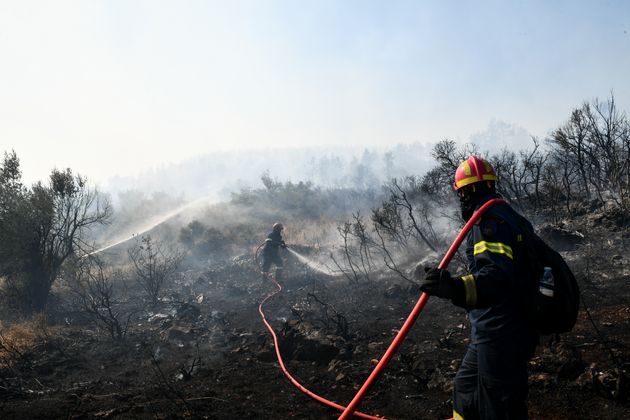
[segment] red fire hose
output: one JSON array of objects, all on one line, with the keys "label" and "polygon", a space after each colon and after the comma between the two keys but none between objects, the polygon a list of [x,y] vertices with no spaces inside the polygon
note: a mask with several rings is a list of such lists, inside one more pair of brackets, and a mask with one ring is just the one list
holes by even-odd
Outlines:
[{"label": "red fire hose", "polygon": [[[335,403],[317,395],[306,388],[293,378],[286,368],[281,355],[277,337],[272,327],[267,321],[262,308],[266,301],[281,291],[282,287],[270,273],[269,278],[275,283],[277,290],[268,294],[259,305],[259,312],[265,325],[273,337],[274,345],[279,364],[283,372],[292,383],[303,392],[317,401],[343,412],[339,419],[347,419],[353,415],[359,417],[374,420],[382,420],[383,418],[362,413],[356,410],[363,397],[389,362],[406,337],[428,300],[429,296],[423,293],[395,338],[373,371],[347,407]],[[494,199],[487,202],[476,211],[465,225],[451,245],[438,267],[442,269],[446,268],[469,231],[491,205],[506,201],[502,199]],[[256,249],[255,258],[257,265],[261,267],[258,258],[259,251],[263,244]]]},{"label": "red fire hose", "polygon": [[[319,402],[341,411],[345,410],[345,407],[334,402],[328,400],[312,392],[298,382],[287,370],[282,358],[277,337],[273,329],[266,319],[265,315],[263,311],[263,306],[266,301],[281,291],[282,288],[273,275],[269,274],[269,278],[275,283],[277,290],[268,294],[259,305],[258,309],[263,321],[273,338],[276,355],[281,368],[283,372],[287,377],[296,387],[309,396]],[[357,411],[353,414],[359,417],[372,420],[383,420],[383,418],[369,415]],[[258,254],[262,244],[257,249],[255,253],[255,259],[258,266],[260,267],[260,263],[258,259]]]},{"label": "red fire hose", "polygon": [[[355,411],[364,396],[374,382],[389,362],[406,337],[429,298],[426,293],[422,293],[418,301],[389,347],[377,365],[358,392],[339,418],[339,420],[347,420],[353,415],[359,415]],[[483,205],[476,211],[465,225],[456,238],[443,258],[438,267],[443,270],[448,266],[453,256],[470,230],[477,222],[487,209],[495,204],[506,201],[498,198],[490,200]]]}]

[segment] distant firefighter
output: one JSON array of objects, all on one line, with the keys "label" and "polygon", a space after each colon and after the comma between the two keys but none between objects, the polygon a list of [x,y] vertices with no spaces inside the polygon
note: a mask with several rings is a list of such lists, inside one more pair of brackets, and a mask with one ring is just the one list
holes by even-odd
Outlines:
[{"label": "distant firefighter", "polygon": [[284,266],[283,267],[283,262],[279,254],[279,248],[285,249],[287,246],[282,237],[282,231],[284,228],[281,223],[274,223],[271,233],[268,234],[262,249],[262,277],[263,281],[267,279],[272,264],[274,264],[276,268],[275,276],[277,280],[281,279]]}]

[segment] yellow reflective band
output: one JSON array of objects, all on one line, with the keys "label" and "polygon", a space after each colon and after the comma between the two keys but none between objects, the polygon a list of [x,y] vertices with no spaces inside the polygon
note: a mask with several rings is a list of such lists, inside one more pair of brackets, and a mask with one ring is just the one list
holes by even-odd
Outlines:
[{"label": "yellow reflective band", "polygon": [[471,171],[470,165],[469,165],[468,161],[464,161],[462,164],[462,165],[464,172],[465,175],[470,176],[472,172]]},{"label": "yellow reflective band", "polygon": [[499,254],[504,254],[511,259],[513,259],[513,252],[511,247],[505,244],[501,243],[496,243],[490,242],[482,241],[474,244],[474,255],[482,253],[486,251]]},{"label": "yellow reflective band", "polygon": [[474,176],[472,176],[460,180],[456,182],[456,185],[459,189],[460,188],[465,186],[479,181],[478,177]]},{"label": "yellow reflective band", "polygon": [[454,410],[453,411],[453,419],[456,420],[464,420],[464,417],[462,416]]},{"label": "yellow reflective band", "polygon": [[491,174],[483,174],[480,180],[478,176],[470,176],[466,178],[460,180],[455,183],[458,188],[460,188],[470,184],[482,181],[496,181],[497,177]]},{"label": "yellow reflective band", "polygon": [[477,293],[475,279],[473,275],[466,275],[461,278],[464,284],[465,289],[466,307],[469,308],[475,308],[477,301]]},{"label": "yellow reflective band", "polygon": [[517,237],[517,242],[522,242],[523,238],[522,240],[522,234],[518,234]]}]

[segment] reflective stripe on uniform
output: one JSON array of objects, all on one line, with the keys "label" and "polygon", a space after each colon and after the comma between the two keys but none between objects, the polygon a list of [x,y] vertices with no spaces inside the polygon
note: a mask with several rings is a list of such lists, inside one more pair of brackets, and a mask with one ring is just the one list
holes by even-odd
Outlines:
[{"label": "reflective stripe on uniform", "polygon": [[470,274],[462,277],[461,278],[464,284],[465,291],[466,305],[467,308],[474,308],[477,303],[477,293],[475,280],[474,275]]},{"label": "reflective stripe on uniform", "polygon": [[486,251],[499,254],[504,254],[511,259],[513,259],[513,252],[511,247],[505,244],[498,242],[492,242],[480,241],[474,245],[474,255],[482,253]]},{"label": "reflective stripe on uniform", "polygon": [[456,420],[464,420],[463,416],[462,416],[454,410],[453,411],[453,419]]}]

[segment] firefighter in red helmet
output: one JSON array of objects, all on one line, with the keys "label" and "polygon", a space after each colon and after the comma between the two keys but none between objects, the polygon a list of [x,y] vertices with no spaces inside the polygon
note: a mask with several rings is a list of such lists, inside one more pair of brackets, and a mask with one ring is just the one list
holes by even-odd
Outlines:
[{"label": "firefighter in red helmet", "polygon": [[[464,358],[454,380],[453,417],[460,420],[526,419],[528,385],[527,362],[534,352],[539,337],[528,324],[525,303],[525,257],[519,242],[521,229],[532,229],[531,224],[504,202],[491,207],[471,230],[466,239],[466,255],[468,262],[468,274],[453,277],[446,269],[432,268],[417,269],[415,275],[421,283],[421,289],[428,294],[451,300],[453,304],[467,309],[471,327],[471,340]],[[496,191],[497,176],[492,166],[485,160],[472,155],[459,165],[455,173],[454,187],[459,197],[462,219],[469,220],[475,210],[489,200],[500,196]]]},{"label": "firefighter in red helmet", "polygon": [[262,277],[263,281],[267,279],[272,263],[276,268],[275,276],[277,280],[281,279],[284,266],[282,259],[279,254],[279,249],[281,248],[285,249],[287,246],[282,237],[282,232],[284,228],[282,224],[277,222],[273,224],[272,231],[268,234],[262,249]]},{"label": "firefighter in red helmet", "polygon": [[482,197],[496,193],[495,184],[497,177],[493,167],[485,160],[475,156],[471,156],[460,164],[455,173],[455,179],[454,188],[457,192],[460,202],[463,220],[468,221]]}]

